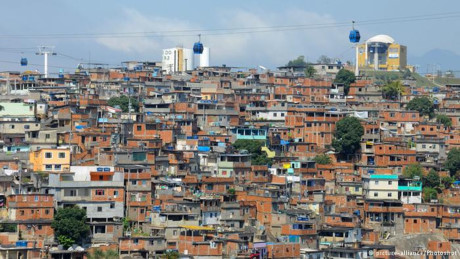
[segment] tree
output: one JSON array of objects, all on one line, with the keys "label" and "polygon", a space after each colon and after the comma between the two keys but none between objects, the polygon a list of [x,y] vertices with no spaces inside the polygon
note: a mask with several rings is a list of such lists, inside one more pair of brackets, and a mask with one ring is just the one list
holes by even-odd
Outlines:
[{"label": "tree", "polygon": [[177,259],[181,256],[180,255],[177,251],[169,250],[162,256],[162,258],[167,259]]},{"label": "tree", "polygon": [[322,64],[330,64],[332,63],[332,59],[329,57],[325,55],[322,55],[318,58],[317,63]]},{"label": "tree", "polygon": [[402,81],[393,81],[393,82],[386,84],[382,89],[382,93],[384,98],[393,100],[397,100],[398,98],[403,92],[404,87],[403,86],[401,82]]},{"label": "tree", "polygon": [[303,67],[303,68],[307,67],[307,62],[305,61],[305,57],[303,56],[299,56],[299,57],[293,60],[290,60],[287,64],[286,66],[291,67]]},{"label": "tree", "polygon": [[451,176],[457,175],[456,174],[459,170],[460,172],[460,148],[452,148],[448,153],[446,161],[444,165],[445,169],[449,171]]},{"label": "tree", "polygon": [[54,230],[54,233],[60,243],[66,247],[68,247],[76,243],[80,243],[87,238],[90,231],[90,227],[86,223],[86,211],[75,206],[74,207],[60,208],[55,215],[51,226]]},{"label": "tree", "polygon": [[432,169],[431,169],[427,175],[427,176],[423,178],[424,182],[423,186],[434,188],[439,187],[440,183],[440,178],[439,173]]},{"label": "tree", "polygon": [[318,164],[324,165],[329,164],[333,163],[332,162],[332,158],[325,154],[321,154],[317,155],[314,159],[314,161]]},{"label": "tree", "polygon": [[410,178],[412,178],[412,179],[416,176],[418,176],[421,180],[423,177],[423,169],[420,164],[411,164],[407,166],[406,167],[403,172],[403,176]]},{"label": "tree", "polygon": [[315,68],[312,65],[308,64],[307,65],[307,66],[304,72],[305,72],[305,76],[308,78],[312,78],[316,72]]},{"label": "tree", "polygon": [[410,70],[409,69],[405,69],[403,72],[403,76],[402,74],[403,79],[408,79],[412,78],[412,74]]},{"label": "tree", "polygon": [[442,114],[438,114],[436,117],[436,121],[439,123],[443,124],[446,127],[450,127],[452,126],[452,122],[451,118],[447,116]]},{"label": "tree", "polygon": [[432,101],[429,98],[425,97],[416,97],[409,102],[406,107],[408,111],[409,110],[418,111],[421,116],[429,116],[431,119],[434,115],[434,105]]},{"label": "tree", "polygon": [[427,188],[423,188],[423,198],[425,202],[428,202],[433,199],[437,199],[437,197],[438,193],[436,189],[429,187],[425,187]]},{"label": "tree", "polygon": [[344,85],[344,91],[345,95],[348,95],[350,84],[355,82],[356,78],[353,72],[350,71],[345,69],[341,69],[337,74],[334,82],[336,83],[340,83]]},{"label": "tree", "polygon": [[446,176],[447,177],[442,177],[441,180],[442,185],[444,189],[449,189],[451,186],[455,181],[456,180],[452,177]]},{"label": "tree", "polygon": [[[119,97],[113,97],[109,99],[108,104],[110,106],[114,107],[119,106],[122,111],[125,112],[129,112],[128,108],[129,106],[129,97],[125,95],[123,95]],[[133,108],[136,113],[139,109],[139,105],[138,101],[134,98],[131,97],[131,104],[132,110]]]},{"label": "tree", "polygon": [[262,152],[261,148],[265,145],[263,141],[255,140],[241,140],[241,139],[236,141],[232,146],[241,151],[242,150],[247,150],[251,155],[251,159],[252,165],[271,165],[272,161],[272,159],[268,158],[265,152]]},{"label": "tree", "polygon": [[360,147],[361,138],[364,133],[364,129],[360,122],[357,118],[353,117],[345,117],[336,123],[336,128],[334,133],[334,137],[332,145],[337,152],[342,155],[354,154]]},{"label": "tree", "polygon": [[94,249],[92,252],[87,254],[87,258],[90,259],[118,259],[119,257],[119,255],[117,251],[113,250],[109,250],[105,251],[105,252],[99,249]]}]

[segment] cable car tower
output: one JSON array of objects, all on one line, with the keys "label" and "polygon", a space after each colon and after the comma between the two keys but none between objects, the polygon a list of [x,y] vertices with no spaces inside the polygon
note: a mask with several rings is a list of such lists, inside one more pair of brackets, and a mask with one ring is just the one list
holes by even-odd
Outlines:
[{"label": "cable car tower", "polygon": [[355,76],[359,76],[359,61],[358,63],[359,55],[359,49],[358,44],[361,38],[359,30],[356,30],[354,27],[355,21],[352,21],[352,30],[350,31],[349,38],[350,42],[355,44],[356,51],[356,55],[355,66],[356,64],[355,72]]},{"label": "cable car tower", "polygon": [[37,51],[36,55],[43,55],[44,57],[44,78],[47,78],[48,76],[48,55],[56,55],[56,53],[54,51],[54,46],[39,46],[38,49],[38,53]]}]

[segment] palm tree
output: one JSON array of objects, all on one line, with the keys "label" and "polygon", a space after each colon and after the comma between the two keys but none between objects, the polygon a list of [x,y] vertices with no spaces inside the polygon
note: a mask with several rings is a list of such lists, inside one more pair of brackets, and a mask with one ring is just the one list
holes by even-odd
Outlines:
[{"label": "palm tree", "polygon": [[400,95],[402,94],[404,90],[404,86],[402,85],[401,81],[394,81],[392,82],[387,84],[383,87],[382,92],[384,98],[388,99],[395,100],[399,99]]}]

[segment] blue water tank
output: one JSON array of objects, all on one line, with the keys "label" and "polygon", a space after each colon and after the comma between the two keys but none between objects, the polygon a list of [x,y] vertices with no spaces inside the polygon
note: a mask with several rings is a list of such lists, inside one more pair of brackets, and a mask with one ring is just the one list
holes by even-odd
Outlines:
[{"label": "blue water tank", "polygon": [[21,58],[20,62],[21,66],[27,66],[28,65],[28,61],[27,58]]},{"label": "blue water tank", "polygon": [[29,242],[26,241],[17,241],[16,244],[17,247],[27,247],[27,243]]}]

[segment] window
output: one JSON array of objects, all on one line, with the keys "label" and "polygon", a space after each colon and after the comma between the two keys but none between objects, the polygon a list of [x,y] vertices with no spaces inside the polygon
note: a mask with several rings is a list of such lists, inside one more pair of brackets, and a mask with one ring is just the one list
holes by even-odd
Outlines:
[{"label": "window", "polygon": [[63,152],[59,152],[58,157],[62,159],[63,158],[65,158],[65,153]]},{"label": "window", "polygon": [[102,207],[98,206],[100,207],[97,207],[97,212],[102,212]]},{"label": "window", "polygon": [[61,165],[59,164],[60,165],[55,165],[54,168],[56,170],[61,170]]},{"label": "window", "polygon": [[142,130],[142,126],[138,125],[137,127],[137,131],[141,131]]},{"label": "window", "polygon": [[45,134],[45,139],[50,139],[50,134]]},{"label": "window", "polygon": [[116,198],[118,195],[118,191],[114,191],[113,194]]},{"label": "window", "polygon": [[39,197],[38,196],[34,196],[34,201],[37,202],[39,201]]},{"label": "window", "polygon": [[53,166],[51,165],[45,165],[45,169],[48,170],[52,170]]},{"label": "window", "polygon": [[52,153],[50,152],[46,152],[45,154],[45,158],[49,158],[47,159],[52,158]]},{"label": "window", "polygon": [[273,113],[273,116],[276,117],[277,117],[277,113]]},{"label": "window", "polygon": [[74,188],[73,190],[71,189],[69,190],[64,190],[64,196],[70,197],[74,197],[77,196],[77,192]]},{"label": "window", "polygon": [[374,197],[378,197],[378,193],[376,192],[374,192]]},{"label": "window", "polygon": [[376,186],[377,185],[379,184],[379,181],[376,181],[374,182]]},{"label": "window", "polygon": [[392,185],[392,181],[389,181],[388,184],[391,185]]},{"label": "window", "polygon": [[104,190],[96,190],[96,194],[97,196],[101,196],[104,195]]},{"label": "window", "polygon": [[137,181],[136,180],[132,180],[131,183],[131,185],[137,185]]},{"label": "window", "polygon": [[392,193],[388,193],[387,195],[388,197],[392,197]]},{"label": "window", "polygon": [[20,215],[23,216],[24,216],[25,213],[24,210],[20,210]]},{"label": "window", "polygon": [[139,240],[138,239],[135,239],[134,238],[133,243],[137,245],[139,242]]},{"label": "window", "polygon": [[49,215],[49,209],[45,209],[45,215]]},{"label": "window", "polygon": [[206,189],[209,190],[213,190],[213,185],[211,184],[207,184]]},{"label": "window", "polygon": [[110,208],[113,209],[115,208],[115,203],[111,202],[113,203],[110,203]]},{"label": "window", "polygon": [[146,180],[142,180],[142,185],[145,186],[147,185],[147,181]]}]

